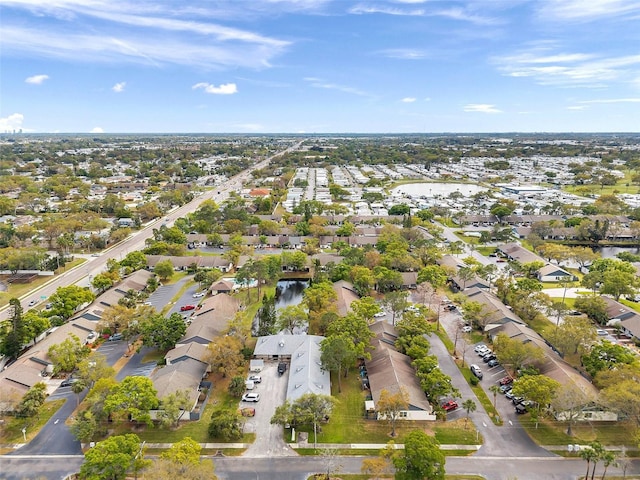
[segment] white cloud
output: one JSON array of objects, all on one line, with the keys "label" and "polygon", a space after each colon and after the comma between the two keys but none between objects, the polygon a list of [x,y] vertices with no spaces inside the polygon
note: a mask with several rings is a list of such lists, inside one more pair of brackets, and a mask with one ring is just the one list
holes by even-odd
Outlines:
[{"label": "white cloud", "polygon": [[317,78],[313,77],[307,77],[303,79],[308,82],[312,87],[333,90],[341,91],[342,92],[360,96],[370,96],[370,94],[356,88],[333,83],[327,82],[322,79]]},{"label": "white cloud", "polygon": [[362,3],[354,6],[349,9],[349,13],[354,14],[383,14],[395,16],[441,17],[467,22],[478,25],[495,25],[501,22],[493,18],[487,17],[473,13],[470,9],[458,7],[440,8],[436,8],[434,3],[425,6],[431,8],[414,8],[413,5],[424,3],[420,1],[403,1],[401,5],[395,6],[388,6],[377,4],[366,4]]},{"label": "white cloud", "polygon": [[473,112],[493,114],[496,113],[501,113],[502,111],[496,108],[491,104],[468,104],[463,107],[465,112]]},{"label": "white cloud", "polygon": [[218,94],[225,95],[234,94],[238,92],[237,87],[235,83],[231,83],[223,84],[216,86],[212,84],[203,82],[192,85],[192,89],[204,89],[205,93],[212,94]]},{"label": "white cloud", "polygon": [[48,75],[44,74],[40,74],[38,75],[30,76],[25,79],[25,82],[30,84],[39,85],[43,83],[46,80],[50,78]]},{"label": "white cloud", "polygon": [[640,98],[619,98],[615,99],[597,99],[582,101],[578,103],[585,104],[603,104],[626,103],[640,103]]},{"label": "white cloud", "polygon": [[383,57],[400,59],[407,60],[421,60],[426,58],[430,55],[426,51],[417,49],[400,48],[396,49],[387,49],[376,52]]},{"label": "white cloud", "polygon": [[543,20],[588,22],[609,17],[625,17],[629,20],[637,19],[640,12],[640,5],[637,0],[538,0],[539,15]]},{"label": "white cloud", "polygon": [[603,87],[615,82],[633,83],[633,78],[640,74],[640,55],[632,55],[613,57],[604,57],[596,54],[580,53],[554,53],[549,51],[555,47],[549,44],[543,44],[517,54],[493,59],[494,62],[505,75],[513,77],[526,77],[534,79],[538,84],[571,87]]},{"label": "white cloud", "polygon": [[414,97],[406,97],[401,100],[404,103],[412,103],[416,101],[417,99]]},{"label": "white cloud", "polygon": [[95,127],[88,133],[94,133],[99,134],[104,133],[104,132],[103,128],[99,127]]},{"label": "white cloud", "polygon": [[112,87],[112,91],[116,93],[120,93],[124,91],[126,84],[126,82],[118,82]]},{"label": "white cloud", "polygon": [[576,105],[574,106],[569,106],[568,105],[567,110],[573,110],[577,111],[584,110],[589,107],[582,105]]},{"label": "white cloud", "polygon": [[0,118],[0,133],[8,131],[18,130],[22,128],[22,124],[24,119],[24,115],[20,113],[15,113],[8,116],[9,117]]}]

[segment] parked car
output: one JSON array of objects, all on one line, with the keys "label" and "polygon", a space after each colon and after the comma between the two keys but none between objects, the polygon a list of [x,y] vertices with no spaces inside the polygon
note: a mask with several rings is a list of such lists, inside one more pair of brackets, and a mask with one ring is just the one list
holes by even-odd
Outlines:
[{"label": "parked car", "polygon": [[259,375],[250,375],[248,378],[248,380],[253,382],[257,384],[257,383],[261,383],[261,376]]},{"label": "parked car", "polygon": [[79,381],[79,379],[73,378],[67,378],[61,382],[60,387],[69,387],[71,386]]},{"label": "parked car", "polygon": [[195,306],[193,305],[182,305],[184,306],[180,307],[180,311],[187,311],[194,310],[195,308]]},{"label": "parked car", "polygon": [[483,377],[483,374],[481,370],[477,365],[473,364],[470,367],[470,369],[473,375],[477,377],[480,381]]},{"label": "parked car", "polygon": [[240,409],[239,408],[239,412],[242,416],[247,417],[251,417],[255,416],[255,408],[249,407],[245,407]]},{"label": "parked car", "polygon": [[484,363],[488,363],[489,361],[497,359],[494,353],[491,352],[483,356],[483,361]]},{"label": "parked car", "polygon": [[258,402],[260,399],[260,394],[258,393],[244,393],[242,397],[242,401],[247,402]]},{"label": "parked car", "polygon": [[471,333],[472,331],[472,327],[468,325],[464,325],[466,326],[463,326],[461,330],[462,330],[463,333]]},{"label": "parked car", "polygon": [[478,356],[483,357],[488,354],[492,353],[491,350],[486,347],[485,348],[480,350],[477,352]]},{"label": "parked car", "polygon": [[515,396],[513,392],[513,390],[509,390],[505,395],[507,399],[512,400]]},{"label": "parked car", "polygon": [[446,402],[441,405],[442,409],[446,411],[447,412],[454,410],[458,408],[458,404],[455,401],[451,400]]},{"label": "parked car", "polygon": [[205,296],[207,294],[204,292],[197,292],[192,295],[193,298],[201,298]]},{"label": "parked car", "polygon": [[381,311],[379,312],[374,314],[375,319],[376,318],[380,318],[386,316],[387,313],[385,311]]},{"label": "parked car", "polygon": [[524,397],[520,396],[513,396],[511,399],[512,403],[515,405],[516,405],[523,402],[524,401]]},{"label": "parked car", "polygon": [[477,352],[482,349],[484,349],[488,348],[485,344],[481,343],[474,347],[474,351]]},{"label": "parked car", "polygon": [[527,413],[527,408],[523,403],[519,403],[515,405],[515,410],[516,414],[523,414]]},{"label": "parked car", "polygon": [[277,370],[280,377],[281,376],[286,372],[287,368],[287,364],[283,362],[279,362]]},{"label": "parked car", "polygon": [[494,358],[495,359],[490,360],[487,364],[488,367],[491,368],[501,365],[500,364],[498,360]]},{"label": "parked car", "polygon": [[511,384],[504,384],[506,385],[502,385],[499,387],[501,393],[505,394],[510,391],[511,391],[513,387],[512,386]]},{"label": "parked car", "polygon": [[455,311],[457,309],[456,305],[452,305],[452,304],[450,305],[446,305],[444,308],[445,310],[450,311]]},{"label": "parked car", "polygon": [[501,378],[498,383],[501,385],[507,385],[512,383],[514,379],[509,376],[504,376],[506,377]]},{"label": "parked car", "polygon": [[123,334],[121,333],[114,333],[116,334],[112,334],[108,339],[108,341],[118,341],[123,339]]}]

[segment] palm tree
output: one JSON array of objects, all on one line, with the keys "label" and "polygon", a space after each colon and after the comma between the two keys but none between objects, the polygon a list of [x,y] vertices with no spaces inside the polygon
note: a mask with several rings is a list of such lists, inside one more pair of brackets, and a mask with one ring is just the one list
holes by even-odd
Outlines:
[{"label": "palm tree", "polygon": [[495,410],[496,408],[496,403],[497,395],[500,391],[500,386],[498,385],[493,385],[489,387],[489,389],[493,394],[493,406]]},{"label": "palm tree", "polygon": [[601,479],[602,480],[606,479],[605,478],[608,467],[613,464],[616,464],[617,459],[617,455],[612,451],[605,451],[602,455],[601,460],[602,458],[604,469]]},{"label": "palm tree", "polygon": [[470,413],[475,411],[477,408],[476,404],[472,399],[468,399],[463,402],[462,406],[465,410],[467,414],[465,420],[465,428],[466,428],[468,420]]},{"label": "palm tree", "polygon": [[[589,446],[579,451],[579,456],[587,462],[587,469],[586,471],[585,480],[588,480],[589,477],[590,465],[592,461],[595,462],[596,460],[597,454],[594,449],[590,446]],[[594,469],[595,471],[595,464]]]}]

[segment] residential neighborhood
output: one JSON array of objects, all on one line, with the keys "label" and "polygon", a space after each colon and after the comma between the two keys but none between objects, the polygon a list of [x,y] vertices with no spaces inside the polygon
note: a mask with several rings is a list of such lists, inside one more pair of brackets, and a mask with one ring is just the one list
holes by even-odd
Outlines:
[{"label": "residential neighborhood", "polygon": [[[610,456],[637,458],[638,444],[628,432],[636,430],[640,393],[635,379],[640,363],[640,294],[637,205],[613,189],[631,187],[636,143],[626,137],[615,148],[605,141],[582,158],[554,144],[519,141],[532,147],[531,157],[494,157],[505,145],[493,138],[452,139],[445,150],[457,157],[414,158],[401,148],[405,138],[370,145],[368,139],[303,138],[250,138],[225,144],[230,153],[212,156],[213,147],[203,141],[195,151],[184,144],[173,152],[191,159],[198,170],[154,179],[114,160],[107,176],[75,175],[79,191],[86,188],[97,208],[92,213],[77,204],[84,196],[60,189],[36,209],[31,190],[50,181],[45,159],[19,163],[7,176],[5,230],[0,388],[0,408],[6,428],[0,442],[10,454],[86,453],[108,440],[134,434],[143,447],[166,450],[188,437],[210,453],[227,451],[240,458],[295,457],[304,450],[319,455],[325,448],[383,451],[390,440],[400,446],[415,431],[426,433],[446,457],[568,457],[581,472],[585,453],[601,448],[599,470]],[[83,155],[69,164],[78,171],[96,168],[92,158],[121,151],[120,139],[107,147],[55,150],[56,160]],[[594,177],[593,184],[575,178],[587,170],[595,175],[605,168],[618,172],[611,190]],[[355,154],[369,148],[370,163],[341,160],[348,148]],[[388,162],[381,153],[391,147],[404,155],[403,163]],[[65,438],[54,447],[39,439],[64,429]],[[412,140],[414,150],[433,148],[430,138]],[[390,473],[404,453],[380,461]],[[37,413],[56,403],[65,416]],[[248,153],[258,144],[269,152],[257,158]],[[155,152],[166,147],[162,138],[146,151]],[[110,201],[118,204],[111,213],[104,210]],[[507,447],[514,431],[518,441]],[[159,161],[157,175],[167,166]]]}]

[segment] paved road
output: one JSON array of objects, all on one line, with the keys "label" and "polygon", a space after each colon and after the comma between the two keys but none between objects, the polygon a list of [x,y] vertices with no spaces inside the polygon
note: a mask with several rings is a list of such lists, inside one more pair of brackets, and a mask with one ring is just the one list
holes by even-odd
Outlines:
[{"label": "paved road", "polygon": [[[488,480],[574,480],[585,473],[586,463],[581,459],[548,458],[482,457],[447,457],[445,469],[450,474],[482,475]],[[245,458],[237,457],[213,458],[217,475],[223,480],[306,480],[310,473],[327,471],[320,457],[294,457]],[[83,456],[39,456],[9,457],[0,457],[0,470],[3,480],[20,480],[34,479],[62,480],[67,474],[79,471]],[[352,456],[338,458],[341,473],[360,473],[361,463],[364,457]],[[627,471],[627,479],[638,479],[640,474],[640,460],[634,460]],[[622,476],[620,468],[610,467],[607,474]],[[603,466],[599,466],[595,475],[601,476]]]}]

